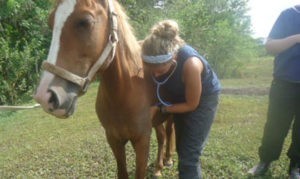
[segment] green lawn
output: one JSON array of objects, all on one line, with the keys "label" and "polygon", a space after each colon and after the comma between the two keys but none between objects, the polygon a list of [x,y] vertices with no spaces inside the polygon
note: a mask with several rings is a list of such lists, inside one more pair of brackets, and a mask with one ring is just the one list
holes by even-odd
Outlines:
[{"label": "green lawn", "polygon": [[223,78],[222,83],[224,87],[232,88],[241,87],[239,88],[252,87],[269,87],[272,74],[273,65],[273,61],[272,57],[264,57],[266,58],[261,58],[255,59],[246,64],[243,69],[244,69],[241,74],[241,78],[228,79],[224,79]]},{"label": "green lawn", "polygon": [[[69,119],[65,120],[57,119],[45,113],[40,109],[27,110],[10,113],[4,113],[0,114],[0,178],[96,178],[107,179],[116,177],[116,164],[111,151],[104,136],[104,131],[95,114],[94,107],[94,103],[98,84],[94,83],[91,87],[86,95],[82,97],[79,101],[75,115]],[[202,157],[202,162],[204,178],[248,178],[246,171],[251,167],[258,162],[257,150],[260,144],[263,128],[266,118],[266,113],[268,101],[267,96],[251,96],[221,95],[219,110],[212,128],[211,134],[206,148]],[[290,140],[290,136],[287,140],[280,160],[274,163],[269,173],[264,178],[287,178],[286,172],[288,165],[288,160],[285,154]],[[155,132],[152,133],[151,149],[149,161],[149,179],[156,154],[156,147]],[[134,167],[134,154],[130,145],[128,145],[127,159],[129,172],[133,177]],[[175,166],[164,170],[162,178],[176,178],[177,174],[176,167],[176,155],[175,157]],[[249,84],[249,82],[258,78],[250,75],[241,80],[245,84]],[[234,84],[234,80],[231,81],[227,80],[222,85],[226,87]],[[257,62],[254,67],[252,75],[260,66]],[[258,79],[260,85],[265,86],[269,85],[264,83]],[[270,63],[269,59],[260,63]],[[266,77],[269,84],[271,77]],[[249,86],[255,86],[255,83]]]}]

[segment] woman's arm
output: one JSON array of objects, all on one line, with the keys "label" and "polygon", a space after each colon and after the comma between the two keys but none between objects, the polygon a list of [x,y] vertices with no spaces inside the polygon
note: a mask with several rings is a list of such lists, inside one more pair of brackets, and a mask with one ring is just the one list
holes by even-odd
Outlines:
[{"label": "woman's arm", "polygon": [[189,112],[195,110],[199,104],[202,90],[201,74],[203,70],[203,65],[201,61],[196,57],[190,57],[185,63],[183,69],[183,81],[185,85],[185,94],[186,102],[182,103],[175,104],[171,106],[164,107],[166,112],[175,113],[180,113]]},{"label": "woman's arm", "polygon": [[265,45],[267,52],[271,54],[276,55],[288,49],[298,43],[300,43],[300,34],[296,34],[296,35],[289,36],[285,38],[281,39],[270,39],[272,38],[267,39],[267,41]]}]

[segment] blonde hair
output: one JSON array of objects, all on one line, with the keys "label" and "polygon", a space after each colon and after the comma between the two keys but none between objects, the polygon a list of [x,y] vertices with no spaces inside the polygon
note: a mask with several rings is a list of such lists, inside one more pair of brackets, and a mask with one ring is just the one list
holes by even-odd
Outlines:
[{"label": "blonde hair", "polygon": [[153,56],[167,54],[175,52],[186,43],[184,41],[179,35],[179,27],[176,21],[172,20],[165,20],[159,22],[153,26],[148,37],[145,38],[142,45],[142,54],[144,55]]}]

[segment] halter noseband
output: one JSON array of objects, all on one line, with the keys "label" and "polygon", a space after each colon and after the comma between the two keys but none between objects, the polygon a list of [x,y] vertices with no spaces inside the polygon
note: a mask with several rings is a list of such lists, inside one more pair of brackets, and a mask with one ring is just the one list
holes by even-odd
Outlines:
[{"label": "halter noseband", "polygon": [[[81,88],[81,92],[84,93],[87,91],[89,85],[92,80],[92,79],[100,68],[102,69],[106,69],[110,64],[113,60],[115,55],[116,47],[118,40],[117,29],[118,31],[117,20],[117,15],[115,12],[114,6],[113,5],[112,0],[108,0],[108,11],[111,23],[110,28],[110,35],[107,44],[98,60],[97,60],[88,73],[89,74],[85,77],[81,77],[64,69],[46,61],[45,60],[42,64],[42,69],[54,74],[60,77],[77,85]],[[108,58],[110,54],[111,56],[112,57]]]}]

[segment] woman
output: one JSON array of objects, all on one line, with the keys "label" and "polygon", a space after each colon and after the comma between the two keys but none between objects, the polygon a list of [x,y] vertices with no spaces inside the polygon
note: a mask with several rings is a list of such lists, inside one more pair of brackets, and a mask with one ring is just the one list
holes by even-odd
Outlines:
[{"label": "woman", "polygon": [[[184,40],[180,39],[178,24],[174,21],[170,20],[166,20],[158,23],[153,27],[149,36],[143,41],[142,48],[142,55],[146,68],[150,69],[153,81],[156,83],[157,91],[157,97],[160,103],[156,108],[163,113],[170,113],[174,114],[174,119],[176,134],[176,145],[179,162],[178,166],[179,174],[179,178],[184,179],[197,179],[202,177],[201,172],[200,157],[210,130],[216,111],[218,103],[218,98],[220,90],[220,84],[217,77],[206,60],[195,50],[190,46],[185,44]],[[163,91],[165,96],[160,95]]]}]

